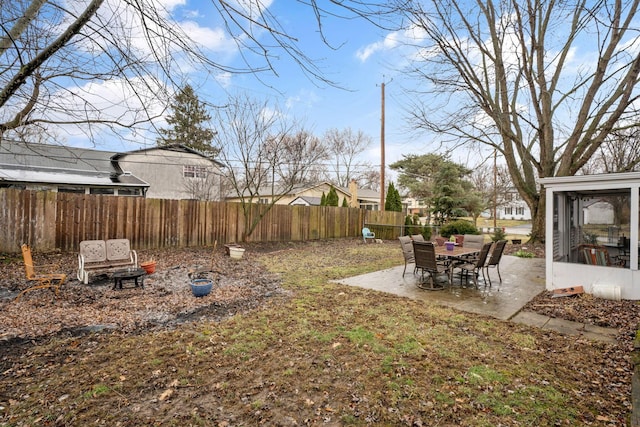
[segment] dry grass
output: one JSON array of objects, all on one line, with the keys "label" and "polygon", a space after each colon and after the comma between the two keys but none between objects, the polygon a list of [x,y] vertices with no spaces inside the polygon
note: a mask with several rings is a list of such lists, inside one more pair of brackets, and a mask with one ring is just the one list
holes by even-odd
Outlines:
[{"label": "dry grass", "polygon": [[111,425],[116,426],[169,425],[345,425],[542,426],[565,425],[624,426],[630,411],[630,378],[615,369],[627,363],[612,345],[596,343],[381,293],[334,284],[330,280],[401,264],[402,260],[396,242],[365,246],[353,240],[253,248],[269,271],[279,274],[290,297],[274,297],[261,307],[218,322],[203,320],[168,329],[78,336],[56,336],[34,343],[16,344],[0,351],[0,422],[8,426],[37,425]]}]

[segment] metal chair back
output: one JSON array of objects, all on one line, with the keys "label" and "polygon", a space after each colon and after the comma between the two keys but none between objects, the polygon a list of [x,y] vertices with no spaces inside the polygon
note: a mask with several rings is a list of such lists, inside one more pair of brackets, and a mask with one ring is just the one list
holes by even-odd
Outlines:
[{"label": "metal chair back", "polygon": [[487,261],[488,256],[490,251],[493,244],[492,242],[488,242],[483,244],[480,252],[478,257],[475,261],[475,265],[476,269],[479,269],[483,267]]},{"label": "metal chair back", "polygon": [[488,261],[486,265],[489,266],[494,266],[498,265],[500,261],[504,251],[507,241],[505,240],[501,240],[497,242],[496,242],[494,248]]},{"label": "metal chair back", "polygon": [[413,241],[413,249],[416,268],[430,273],[437,274],[439,271],[434,244],[431,242],[427,242]]}]

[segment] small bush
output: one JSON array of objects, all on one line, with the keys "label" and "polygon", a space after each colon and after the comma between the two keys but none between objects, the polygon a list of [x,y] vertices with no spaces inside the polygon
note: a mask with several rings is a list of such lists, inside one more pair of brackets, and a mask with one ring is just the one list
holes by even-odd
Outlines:
[{"label": "small bush", "polygon": [[428,225],[423,226],[420,221],[420,217],[416,214],[412,215],[407,215],[405,218],[405,222],[404,235],[413,235],[420,234],[427,240],[431,240],[432,231],[431,227]]},{"label": "small bush", "polygon": [[532,253],[521,249],[514,253],[515,256],[522,258],[534,258],[535,255]]},{"label": "small bush", "polygon": [[503,228],[496,228],[495,227],[494,232],[491,236],[492,241],[494,241],[505,240],[506,236],[506,234]]},{"label": "small bush", "polygon": [[443,237],[448,238],[452,235],[461,234],[480,234],[477,228],[471,222],[463,220],[458,220],[451,222],[444,225],[440,228],[440,235]]}]

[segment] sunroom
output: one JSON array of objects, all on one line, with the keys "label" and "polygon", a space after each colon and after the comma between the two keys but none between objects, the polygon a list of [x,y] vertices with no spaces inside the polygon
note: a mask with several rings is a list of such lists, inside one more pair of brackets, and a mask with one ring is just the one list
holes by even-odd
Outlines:
[{"label": "sunroom", "polygon": [[540,180],[546,191],[546,289],[550,291],[582,286],[585,292],[616,299],[640,299],[640,276],[638,260],[639,215],[640,199],[640,172],[545,178]]}]

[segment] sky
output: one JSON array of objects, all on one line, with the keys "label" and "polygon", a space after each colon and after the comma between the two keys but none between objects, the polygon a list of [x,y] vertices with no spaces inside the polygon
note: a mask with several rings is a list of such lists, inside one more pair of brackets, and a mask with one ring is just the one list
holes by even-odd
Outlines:
[{"label": "sky", "polygon": [[[429,147],[411,131],[405,119],[402,105],[404,97],[401,49],[393,33],[388,33],[361,19],[342,19],[335,17],[325,17],[322,21],[324,33],[331,48],[322,41],[311,7],[289,0],[269,0],[263,2],[282,25],[284,31],[298,39],[297,47],[313,61],[326,79],[336,82],[336,87],[306,75],[298,64],[281,51],[272,52],[278,58],[272,63],[276,73],[265,72],[258,75],[222,73],[206,74],[197,69],[189,70],[188,81],[196,90],[200,100],[212,105],[223,105],[230,94],[246,93],[258,99],[268,99],[293,117],[300,121],[318,137],[330,128],[360,130],[372,138],[372,143],[362,156],[361,160],[380,168],[381,154],[382,83],[385,83],[385,162],[387,174],[392,174],[387,165],[401,158],[402,154],[424,154]],[[231,39],[223,33],[219,15],[209,0],[162,0],[173,17],[195,40],[199,41],[213,59],[232,66],[242,64],[242,57]],[[106,138],[95,148],[122,150],[122,144]],[[87,139],[73,138],[71,145],[91,146]]]},{"label": "sky", "polygon": [[[415,98],[405,88],[417,85],[403,69],[410,56],[418,52],[408,47],[412,40],[417,45],[422,34],[385,31],[361,18],[350,17],[345,20],[328,12],[321,21],[326,44],[318,30],[318,23],[308,0],[226,0],[225,4],[231,5],[260,3],[277,21],[281,32],[295,38],[295,46],[308,57],[324,78],[335,82],[335,86],[309,76],[296,61],[280,48],[269,49],[269,56],[274,72],[248,73],[230,73],[214,69],[203,69],[186,62],[179,64],[185,74],[175,78],[193,86],[200,100],[212,107],[226,105],[229,96],[244,95],[279,106],[280,111],[304,124],[305,129],[320,137],[329,129],[363,131],[373,142],[359,160],[366,161],[378,170],[381,165],[381,148],[382,84],[385,84],[385,171],[393,178],[389,165],[409,154],[419,155],[437,151],[439,135],[415,134],[407,118],[407,109]],[[217,9],[220,0],[145,0],[157,5],[162,14],[186,32],[212,61],[230,68],[246,68],[243,59],[258,67],[265,65],[247,49],[239,49],[232,35],[228,33]],[[110,80],[86,83],[79,91],[94,97],[90,101],[99,106],[99,114],[111,112],[114,118],[131,113],[125,106],[137,103],[159,113],[165,106],[154,91],[144,92],[150,97],[144,103],[126,90],[117,77]],[[93,139],[71,132],[65,133],[60,142],[67,145],[118,151],[126,151],[155,145],[157,134],[148,130],[125,131],[120,139],[112,134],[93,134]],[[593,38],[594,27],[581,34],[571,46],[558,88],[570,91],[577,75],[590,75],[596,63],[598,42]],[[106,0],[99,11],[102,22],[123,21],[125,30],[130,32],[126,40],[143,54],[151,54],[140,26],[126,1]],[[553,113],[557,123],[555,137],[562,143],[562,131],[570,134],[581,97],[588,86],[582,85],[576,96],[564,97],[559,110]],[[452,117],[469,100],[447,91],[438,99],[420,99],[431,104],[430,119],[440,120]],[[460,148],[453,153],[451,159],[472,169],[493,158],[493,151],[481,155]],[[640,37],[632,30],[620,47],[623,59],[640,49]],[[510,28],[507,24],[506,43],[507,63],[517,70],[517,40],[508,37]],[[523,89],[517,99],[520,115],[535,117],[534,112]],[[556,20],[550,38],[561,44],[570,29]],[[67,111],[83,111],[84,97],[78,101],[55,100]],[[558,47],[550,43],[545,46],[549,72],[553,71]],[[264,30],[255,27],[253,35],[267,46],[272,42]],[[480,113],[468,117],[484,132],[482,125],[492,123]],[[471,43],[469,54],[470,62],[479,61]],[[161,118],[155,122],[157,128],[168,128]],[[345,11],[334,6],[331,12],[344,16]],[[523,133],[535,136],[535,128],[528,127]],[[111,109],[101,106],[106,99],[112,103]],[[69,7],[84,4],[70,0]],[[71,87],[59,95],[74,92]],[[172,52],[179,62],[180,52]],[[81,39],[76,45],[82,53]],[[323,7],[329,1],[317,1]],[[87,55],[89,63],[96,58]],[[426,46],[421,53],[430,53]],[[612,86],[616,79],[607,79]],[[511,19],[507,13],[502,19]]]},{"label": "sky", "polygon": [[[326,78],[335,82],[339,88],[306,76],[298,64],[283,55],[273,65],[278,75],[263,72],[259,80],[253,75],[225,76],[221,88],[213,84],[202,88],[200,94],[210,102],[224,102],[225,92],[247,92],[256,97],[272,99],[293,116],[300,120],[319,137],[330,128],[361,130],[372,138],[372,144],[363,155],[363,159],[380,168],[382,97],[382,83],[385,82],[385,161],[387,165],[401,158],[402,153],[408,153],[416,145],[403,117],[401,85],[402,75],[392,64],[397,64],[400,59],[399,52],[394,52],[393,44],[384,40],[389,34],[361,19],[343,19],[327,17],[322,20],[324,33],[333,49],[322,41],[311,8],[289,0],[273,0],[268,8],[279,20],[287,33],[295,36],[298,40],[298,46],[318,67]],[[207,27],[215,14],[208,0],[188,0],[176,9],[175,16],[179,17],[181,13],[194,19],[201,27]]]}]

